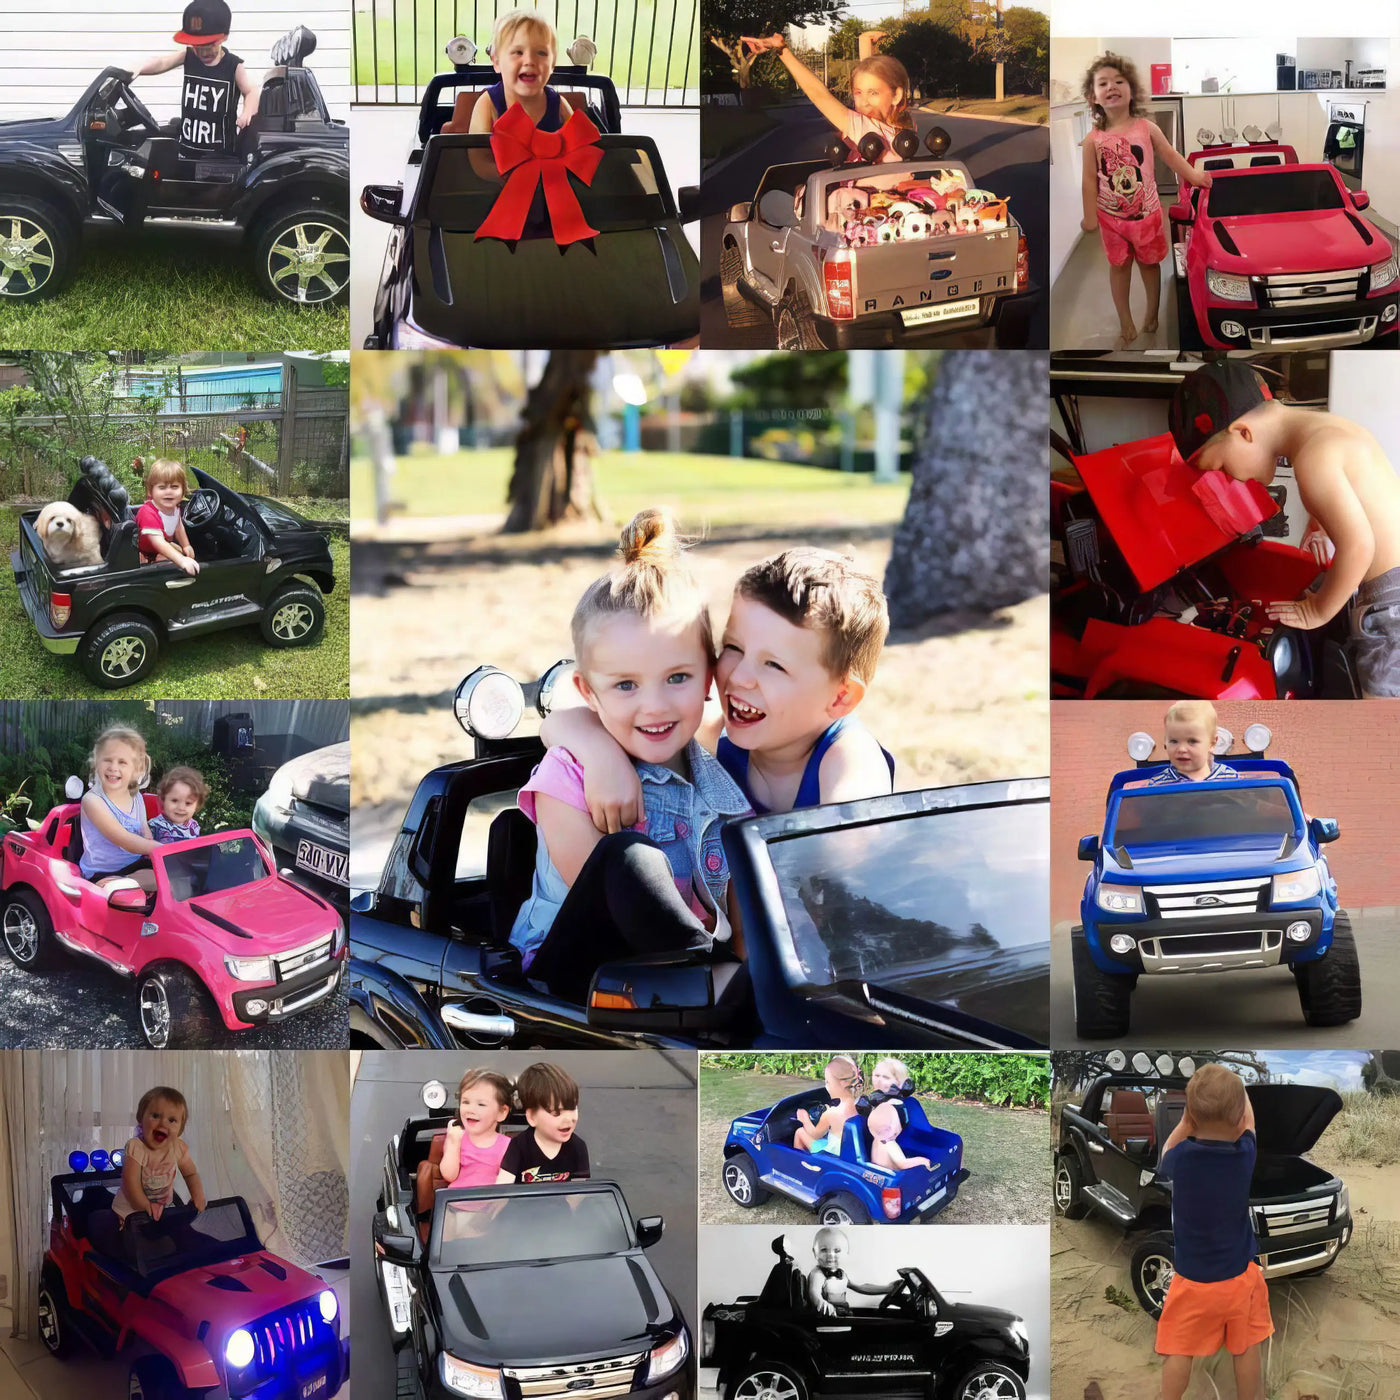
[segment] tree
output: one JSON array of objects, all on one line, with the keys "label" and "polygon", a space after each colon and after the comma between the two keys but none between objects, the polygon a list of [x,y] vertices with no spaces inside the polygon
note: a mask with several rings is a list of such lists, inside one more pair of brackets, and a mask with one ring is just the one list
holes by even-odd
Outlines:
[{"label": "tree", "polygon": [[752,69],[757,61],[771,53],[765,49],[751,54],[741,42],[742,36],[765,36],[784,31],[791,26],[836,23],[842,16],[846,0],[727,0],[723,3],[704,7],[707,43],[725,56],[733,83],[742,92],[750,87]]},{"label": "tree", "polygon": [[859,56],[859,36],[872,26],[869,23],[856,17],[847,17],[831,30],[828,47],[829,57],[845,60],[857,60]]},{"label": "tree", "polygon": [[743,409],[779,409],[796,410],[829,407],[833,398],[842,394],[846,386],[847,358],[845,352],[814,351],[797,354],[784,352],[760,357],[731,371],[730,379],[737,389],[726,406]]},{"label": "tree", "polygon": [[963,351],[944,354],[936,383],[925,402],[924,423],[913,465],[913,482],[905,516],[897,530],[884,584],[894,627],[915,627],[941,613],[962,609],[992,612],[1045,591],[1048,579],[1047,490],[1047,444],[1049,422],[1048,355],[1039,352]]},{"label": "tree", "polygon": [[602,518],[594,495],[593,460],[598,451],[592,412],[592,389],[590,378],[598,358],[598,351],[552,350],[539,382],[529,390],[522,413],[522,426],[517,436],[515,462],[508,489],[510,510],[503,531],[510,534],[538,530],[569,520]]}]

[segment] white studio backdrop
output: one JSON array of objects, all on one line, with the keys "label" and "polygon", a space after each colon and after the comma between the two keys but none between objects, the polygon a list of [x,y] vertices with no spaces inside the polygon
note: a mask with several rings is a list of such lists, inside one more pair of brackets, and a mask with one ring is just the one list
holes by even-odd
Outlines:
[{"label": "white studio backdrop", "polygon": [[[64,0],[61,6],[39,0],[5,0],[0,6],[0,119],[65,115],[104,67],[117,66],[134,72],[149,56],[174,50],[173,36],[180,26],[184,0],[133,0],[119,7],[110,0]],[[244,60],[248,73],[259,82],[270,66],[269,49],[278,38],[299,23],[317,34],[317,49],[305,65],[314,72],[333,118],[346,119],[349,110],[350,10],[346,0],[298,0],[294,6],[283,0],[235,0],[228,48]],[[177,116],[182,74],[178,68],[170,73],[137,79],[135,93],[161,121]]]}]

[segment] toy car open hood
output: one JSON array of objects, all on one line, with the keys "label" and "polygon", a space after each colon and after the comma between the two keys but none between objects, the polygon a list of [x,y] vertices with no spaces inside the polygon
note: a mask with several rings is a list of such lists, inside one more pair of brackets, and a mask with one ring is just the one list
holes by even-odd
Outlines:
[{"label": "toy car open hood", "polygon": [[1142,590],[1150,589],[1224,548],[1277,513],[1280,508],[1259,482],[1237,482],[1220,472],[1200,472],[1186,465],[1168,432],[1155,437],[1118,445],[1073,460],[1101,519]]},{"label": "toy car open hood", "polygon": [[1255,1111],[1257,1144],[1261,1154],[1302,1155],[1312,1149],[1344,1105],[1341,1096],[1331,1088],[1301,1084],[1257,1084],[1247,1087]]}]

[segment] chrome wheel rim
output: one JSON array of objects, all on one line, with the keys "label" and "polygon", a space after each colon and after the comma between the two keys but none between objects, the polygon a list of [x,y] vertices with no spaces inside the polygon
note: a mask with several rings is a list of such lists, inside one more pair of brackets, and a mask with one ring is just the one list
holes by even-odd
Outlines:
[{"label": "chrome wheel rim", "polygon": [[856,1223],[844,1208],[837,1206],[828,1206],[821,1211],[820,1220],[823,1225],[848,1225]]},{"label": "chrome wheel rim", "polygon": [[152,1048],[164,1048],[168,1041],[170,1030],[170,1008],[164,987],[159,980],[153,978],[143,984],[140,991],[140,1016],[143,1034]]},{"label": "chrome wheel rim", "polygon": [[13,903],[6,907],[3,918],[3,931],[7,948],[16,961],[27,964],[33,960],[37,952],[38,938],[38,927],[30,911],[21,904]]},{"label": "chrome wheel rim", "polygon": [[1071,1200],[1072,1188],[1067,1165],[1062,1160],[1057,1168],[1054,1180],[1054,1198],[1057,1209],[1062,1213],[1067,1210]]},{"label": "chrome wheel rim", "polygon": [[29,296],[42,289],[52,275],[55,259],[53,243],[47,232],[32,219],[12,215],[6,220],[0,216],[0,230],[8,222],[8,233],[0,233],[0,295],[15,297]]},{"label": "chrome wheel rim", "polygon": [[972,1375],[965,1384],[959,1400],[1019,1400],[1020,1391],[1016,1383],[1009,1377],[997,1371]]},{"label": "chrome wheel rim", "polygon": [[134,1368],[129,1372],[128,1395],[128,1400],[145,1400],[145,1393],[139,1376]]},{"label": "chrome wheel rim", "polygon": [[274,635],[283,640],[296,640],[308,634],[314,623],[314,613],[307,604],[296,602],[290,602],[277,609],[273,616],[271,625]]},{"label": "chrome wheel rim", "polygon": [[800,1391],[791,1378],[780,1373],[761,1371],[749,1374],[734,1391],[734,1400],[800,1400]]},{"label": "chrome wheel rim", "polygon": [[742,1205],[747,1205],[751,1202],[752,1192],[747,1175],[735,1162],[729,1162],[724,1169],[724,1181],[726,1188],[734,1199]]},{"label": "chrome wheel rim", "polygon": [[312,220],[292,224],[280,234],[269,250],[266,270],[271,283],[282,297],[301,304],[317,304],[331,299],[343,289],[348,281],[349,247],[345,236],[332,226]]},{"label": "chrome wheel rim", "polygon": [[46,1288],[41,1290],[38,1301],[38,1322],[41,1339],[48,1350],[52,1353],[56,1353],[61,1345],[61,1336],[57,1310],[49,1290]]},{"label": "chrome wheel rim", "polygon": [[1142,1290],[1158,1311],[1162,1308],[1174,1274],[1173,1262],[1165,1256],[1158,1254],[1153,1254],[1145,1257],[1141,1264],[1140,1275]]},{"label": "chrome wheel rim", "polygon": [[100,664],[103,674],[114,679],[126,679],[134,675],[145,662],[147,654],[145,641],[137,636],[123,636],[112,641],[103,651]]}]

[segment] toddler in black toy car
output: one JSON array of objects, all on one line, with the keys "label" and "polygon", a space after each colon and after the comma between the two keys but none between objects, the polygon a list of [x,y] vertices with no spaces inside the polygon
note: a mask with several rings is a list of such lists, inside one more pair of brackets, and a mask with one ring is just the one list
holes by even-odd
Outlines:
[{"label": "toddler in black toy car", "polygon": [[579,1085],[563,1068],[541,1061],[522,1070],[516,1084],[516,1093],[532,1131],[514,1137],[504,1152],[496,1179],[498,1183],[538,1183],[589,1179],[591,1170],[586,1142],[575,1134],[579,1110]]},{"label": "toddler in black toy car", "polygon": [[558,131],[573,113],[569,103],[557,90],[547,85],[556,63],[557,39],[554,29],[544,17],[534,10],[518,9],[497,18],[488,52],[501,81],[486,90],[473,105],[469,132],[486,134],[513,104],[519,104],[538,130],[548,132]]},{"label": "toddler in black toy car", "polygon": [[807,1296],[810,1303],[818,1312],[827,1315],[848,1316],[852,1310],[846,1296],[849,1291],[871,1296],[886,1297],[899,1287],[899,1279],[883,1284],[862,1284],[848,1277],[845,1260],[849,1252],[849,1238],[843,1230],[826,1226],[817,1232],[813,1241],[814,1265],[807,1277]]},{"label": "toddler in black toy car", "polygon": [[261,88],[248,73],[242,59],[223,47],[231,26],[231,10],[224,0],[191,0],[184,10],[182,28],[172,38],[182,48],[150,57],[136,72],[136,76],[157,75],[183,66],[178,155],[183,159],[195,160],[233,154],[237,132],[243,130],[257,113]]},{"label": "toddler in black toy car", "polygon": [[147,499],[137,510],[138,548],[142,564],[155,563],[163,559],[174,564],[192,577],[199,573],[199,567],[184,524],[182,504],[189,490],[188,478],[182,463],[167,459],[155,459],[145,471],[144,483]]}]

